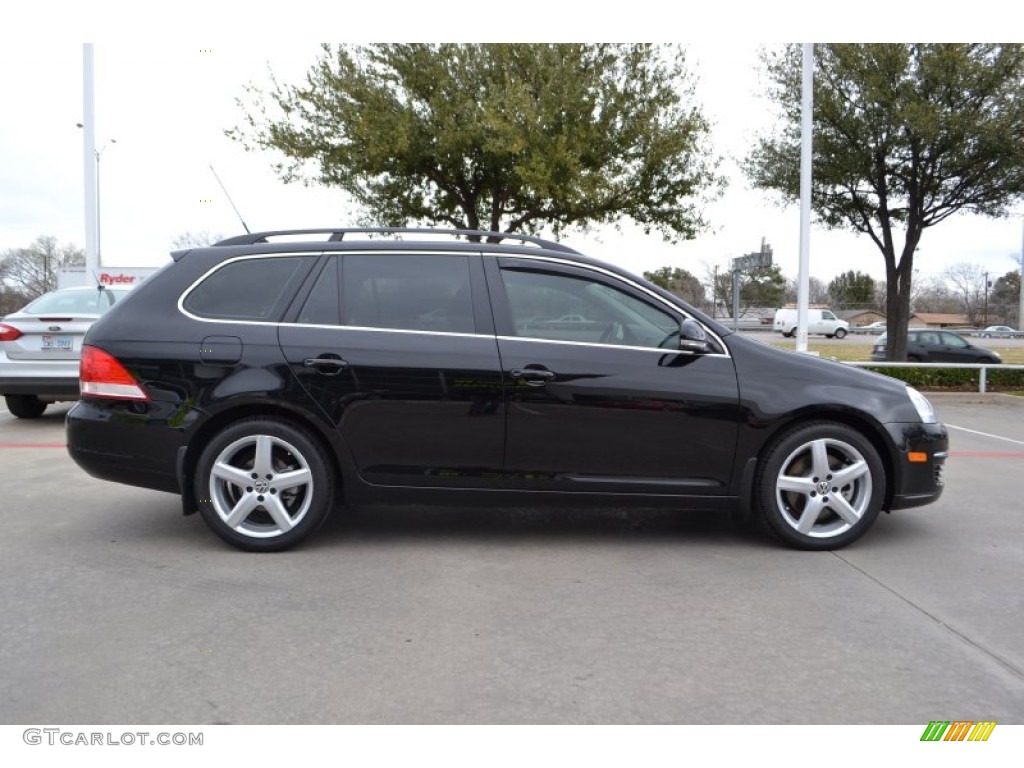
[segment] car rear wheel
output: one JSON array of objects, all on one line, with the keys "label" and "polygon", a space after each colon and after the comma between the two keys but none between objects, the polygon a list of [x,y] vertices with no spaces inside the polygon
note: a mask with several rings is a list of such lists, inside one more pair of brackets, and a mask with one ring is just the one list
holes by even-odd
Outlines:
[{"label": "car rear wheel", "polygon": [[305,431],[287,422],[258,418],[239,422],[217,433],[204,449],[197,464],[195,491],[201,516],[214,533],[230,544],[248,551],[278,551],[294,546],[319,527],[327,517],[334,499],[333,480],[329,462],[320,445]]},{"label": "car rear wheel", "polygon": [[908,355],[907,357],[907,361],[910,362],[921,362],[921,357],[917,355]]},{"label": "car rear wheel", "polygon": [[879,514],[885,490],[885,479],[881,460],[872,444],[857,431],[845,425],[832,422],[814,422],[794,428],[775,439],[766,451],[754,486],[755,504],[769,530],[786,544],[802,550],[830,550],[842,547],[856,540],[870,528]]},{"label": "car rear wheel", "polygon": [[6,395],[5,399],[8,410],[16,417],[26,419],[38,418],[42,415],[46,408],[47,404],[34,395]]}]

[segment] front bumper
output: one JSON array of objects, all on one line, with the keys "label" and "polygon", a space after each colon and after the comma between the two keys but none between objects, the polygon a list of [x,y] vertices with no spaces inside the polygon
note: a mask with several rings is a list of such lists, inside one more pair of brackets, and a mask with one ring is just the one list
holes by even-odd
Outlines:
[{"label": "front bumper", "polygon": [[925,505],[938,500],[944,488],[942,475],[949,448],[948,433],[943,424],[901,423],[886,424],[894,449],[894,460],[893,485],[887,509],[901,509]]}]

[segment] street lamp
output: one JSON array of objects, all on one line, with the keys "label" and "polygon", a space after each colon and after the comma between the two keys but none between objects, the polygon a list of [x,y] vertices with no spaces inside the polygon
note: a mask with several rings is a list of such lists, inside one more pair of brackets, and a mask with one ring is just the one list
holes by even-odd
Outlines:
[{"label": "street lamp", "polygon": [[[96,173],[96,238],[97,266],[101,265],[102,261],[101,238],[101,212],[100,163],[101,155],[110,144],[116,144],[118,139],[109,139],[100,149],[95,151]],[[78,128],[83,129],[84,125],[81,123],[75,123]]]}]

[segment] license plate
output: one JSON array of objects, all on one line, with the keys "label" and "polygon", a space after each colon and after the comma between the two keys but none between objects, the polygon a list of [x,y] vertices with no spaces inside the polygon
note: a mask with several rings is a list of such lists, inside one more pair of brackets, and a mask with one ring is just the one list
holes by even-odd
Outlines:
[{"label": "license plate", "polygon": [[44,334],[42,337],[42,350],[52,349],[57,350],[73,350],[73,337],[70,335],[52,335]]}]

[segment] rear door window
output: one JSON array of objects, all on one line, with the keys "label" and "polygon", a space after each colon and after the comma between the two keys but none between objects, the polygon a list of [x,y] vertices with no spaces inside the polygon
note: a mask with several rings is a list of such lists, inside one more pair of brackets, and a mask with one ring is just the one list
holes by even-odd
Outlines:
[{"label": "rear door window", "polygon": [[347,326],[457,333],[476,333],[468,256],[459,254],[348,254],[344,258],[342,282],[342,324]]}]

